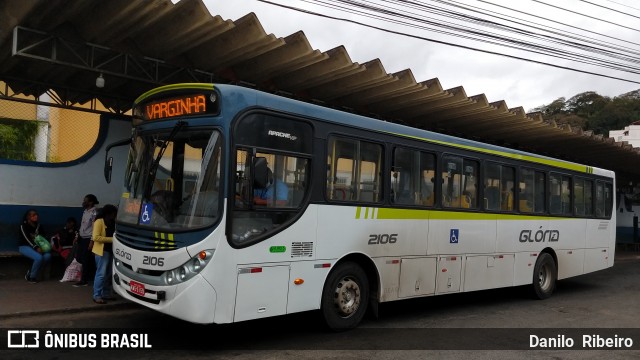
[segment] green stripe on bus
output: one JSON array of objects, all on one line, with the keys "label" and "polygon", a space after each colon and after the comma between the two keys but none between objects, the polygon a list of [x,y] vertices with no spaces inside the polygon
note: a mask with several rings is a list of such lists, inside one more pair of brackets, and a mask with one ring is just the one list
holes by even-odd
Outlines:
[{"label": "green stripe on bus", "polygon": [[362,207],[357,207],[356,209],[356,213],[355,218],[358,219],[360,218],[361,208]]},{"label": "green stripe on bus", "polygon": [[422,220],[429,219],[430,214],[430,210],[414,210],[406,209],[384,208],[380,208],[378,211],[378,215],[377,219],[386,219],[384,220],[393,219],[407,219]]},{"label": "green stripe on bus", "polygon": [[[503,214],[487,213],[465,212],[437,210],[407,209],[385,208],[378,208],[376,219],[381,220],[477,220],[563,220],[567,220],[571,218],[560,217],[539,216],[516,214]],[[356,213],[356,218],[359,219],[359,207]]]},{"label": "green stripe on bus", "polygon": [[506,157],[513,159],[522,160],[571,170],[586,173],[591,173],[588,166],[557,160],[540,158],[533,156],[516,154],[503,151],[486,149],[478,147],[466,145],[456,144],[451,142],[429,139],[416,136],[408,135],[392,132],[387,132],[387,133],[408,138],[424,141],[441,145],[445,145],[462,149],[468,150]]},{"label": "green stripe on bus", "polygon": [[136,105],[145,100],[146,98],[161,92],[182,89],[189,89],[210,90],[214,90],[214,84],[196,83],[180,83],[178,84],[174,84],[162,86],[148,91],[138,97],[134,102]]}]

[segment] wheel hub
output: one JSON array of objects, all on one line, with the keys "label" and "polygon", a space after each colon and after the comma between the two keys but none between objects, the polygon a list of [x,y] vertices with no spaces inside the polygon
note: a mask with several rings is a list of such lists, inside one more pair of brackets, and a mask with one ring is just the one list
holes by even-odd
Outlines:
[{"label": "wheel hub", "polygon": [[337,285],[335,292],[334,303],[341,316],[349,316],[356,312],[360,304],[361,298],[360,287],[356,282],[348,278],[343,278]]}]

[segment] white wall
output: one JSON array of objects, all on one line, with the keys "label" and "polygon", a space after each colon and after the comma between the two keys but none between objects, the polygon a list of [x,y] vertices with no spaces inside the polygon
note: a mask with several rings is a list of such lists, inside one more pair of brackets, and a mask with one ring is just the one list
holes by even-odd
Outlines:
[{"label": "white wall", "polygon": [[102,204],[111,203],[117,205],[120,197],[128,147],[124,146],[111,149],[111,153],[114,158],[114,166],[111,185],[106,183],[103,170],[104,166],[105,149],[108,144],[129,137],[131,133],[131,121],[116,119],[109,119],[106,139],[100,144],[97,152],[87,159],[83,158],[80,162],[73,162],[68,166],[61,166],[53,164],[14,162],[0,163],[0,206],[7,205],[46,206],[80,207],[84,196],[89,193],[94,193]]}]

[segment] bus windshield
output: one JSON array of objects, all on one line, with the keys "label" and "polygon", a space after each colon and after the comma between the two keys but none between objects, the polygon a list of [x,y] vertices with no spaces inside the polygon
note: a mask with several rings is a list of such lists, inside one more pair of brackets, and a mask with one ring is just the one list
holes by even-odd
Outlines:
[{"label": "bus windshield", "polygon": [[211,129],[188,130],[183,128],[184,123],[178,122],[175,127],[152,132],[141,132],[134,137],[129,154],[123,194],[118,215],[118,223],[148,227],[160,230],[177,231],[213,225],[219,218],[221,209],[220,183],[221,135],[219,131]]}]

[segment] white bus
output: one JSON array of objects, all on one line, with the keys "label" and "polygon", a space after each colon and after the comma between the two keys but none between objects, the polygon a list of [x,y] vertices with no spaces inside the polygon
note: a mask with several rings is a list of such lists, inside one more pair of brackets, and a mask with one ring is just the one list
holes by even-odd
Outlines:
[{"label": "white bus", "polygon": [[319,309],[330,329],[341,330],[357,327],[367,310],[375,311],[381,302],[529,284],[535,297],[543,299],[551,295],[558,280],[612,267],[615,247],[614,172],[381,121],[236,86],[204,84],[177,84],[154,89],[137,98],[134,105],[134,126],[114,239],[114,287],[121,297],[193,323],[228,323]]}]

